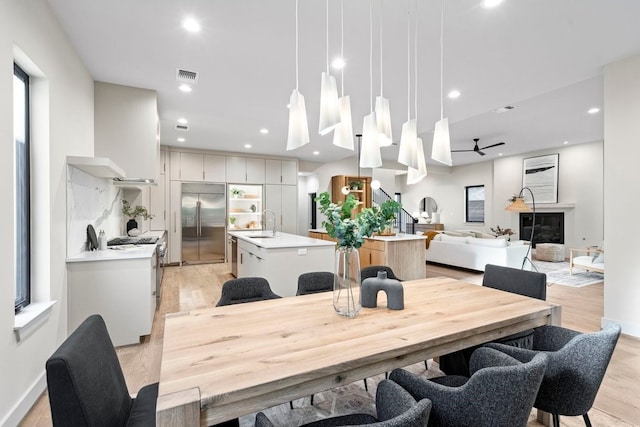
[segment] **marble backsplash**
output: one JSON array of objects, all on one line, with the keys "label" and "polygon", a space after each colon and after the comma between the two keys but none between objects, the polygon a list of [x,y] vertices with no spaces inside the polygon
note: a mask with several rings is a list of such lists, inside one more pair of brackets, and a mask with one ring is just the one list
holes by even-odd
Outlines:
[{"label": "marble backsplash", "polygon": [[86,250],[87,234],[86,229],[89,224],[93,225],[97,234],[103,229],[108,239],[120,235],[123,221],[120,209],[123,189],[113,185],[111,179],[95,177],[73,166],[67,166],[67,256],[72,256]]}]

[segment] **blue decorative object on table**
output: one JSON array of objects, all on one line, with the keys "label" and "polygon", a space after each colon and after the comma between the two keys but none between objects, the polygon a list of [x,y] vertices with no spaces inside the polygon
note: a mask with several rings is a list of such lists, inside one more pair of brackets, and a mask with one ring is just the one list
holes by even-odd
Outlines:
[{"label": "blue decorative object on table", "polygon": [[394,310],[400,310],[404,309],[404,296],[403,287],[399,280],[389,279],[386,271],[378,271],[377,276],[365,279],[362,283],[361,297],[362,299],[362,307],[374,308],[377,307],[377,296],[379,291],[384,291],[387,296],[387,308]]}]

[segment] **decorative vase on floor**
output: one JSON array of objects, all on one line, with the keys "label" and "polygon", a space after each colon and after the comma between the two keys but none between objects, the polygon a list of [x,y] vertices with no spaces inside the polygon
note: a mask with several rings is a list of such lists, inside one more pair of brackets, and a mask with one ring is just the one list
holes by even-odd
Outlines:
[{"label": "decorative vase on floor", "polygon": [[132,218],[127,222],[126,227],[127,234],[131,229],[138,228],[138,224],[136,220]]},{"label": "decorative vase on floor", "polygon": [[361,309],[360,263],[358,249],[351,247],[338,247],[336,250],[334,283],[333,296],[333,302],[334,308],[339,315],[349,317],[355,317]]}]

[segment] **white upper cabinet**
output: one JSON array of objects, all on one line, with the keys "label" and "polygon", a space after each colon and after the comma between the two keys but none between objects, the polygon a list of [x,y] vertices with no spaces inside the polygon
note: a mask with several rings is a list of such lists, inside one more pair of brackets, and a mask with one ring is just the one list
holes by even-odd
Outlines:
[{"label": "white upper cabinet", "polygon": [[203,173],[204,163],[204,154],[181,152],[180,169],[180,180],[185,181],[191,181],[202,182],[204,177]]},{"label": "white upper cabinet", "polygon": [[225,156],[216,155],[212,155],[204,154],[204,181],[209,182],[226,182],[226,160]]},{"label": "white upper cabinet", "polygon": [[109,158],[124,170],[126,178],[152,179],[157,181],[159,177],[159,157],[160,153],[159,136],[159,121],[157,109],[157,95],[155,91],[101,82],[94,82],[94,156]]},{"label": "white upper cabinet", "polygon": [[282,160],[266,159],[266,184],[276,184],[297,185],[297,161]]},{"label": "white upper cabinet", "polygon": [[230,183],[240,183],[263,184],[265,181],[265,159],[238,157],[234,156],[226,157],[226,181]]}]

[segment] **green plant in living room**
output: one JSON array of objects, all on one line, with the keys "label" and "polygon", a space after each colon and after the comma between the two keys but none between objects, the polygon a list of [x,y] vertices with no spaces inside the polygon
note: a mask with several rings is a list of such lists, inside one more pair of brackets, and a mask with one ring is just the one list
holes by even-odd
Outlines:
[{"label": "green plant in living room", "polygon": [[132,208],[129,202],[123,199],[122,204],[121,213],[129,217],[130,219],[134,219],[140,216],[145,220],[153,219],[155,216],[149,213],[146,207],[140,205],[136,205],[135,208]]},{"label": "green plant in living room", "polygon": [[372,236],[374,232],[379,232],[392,223],[400,204],[392,200],[385,201],[380,207],[365,208],[353,218],[351,217],[353,209],[357,206],[358,202],[356,198],[352,195],[348,196],[342,205],[331,202],[330,197],[328,192],[323,192],[316,199],[320,206],[320,210],[327,218],[322,224],[329,235],[337,241],[339,247],[347,247],[360,248],[364,242],[364,238]]}]

